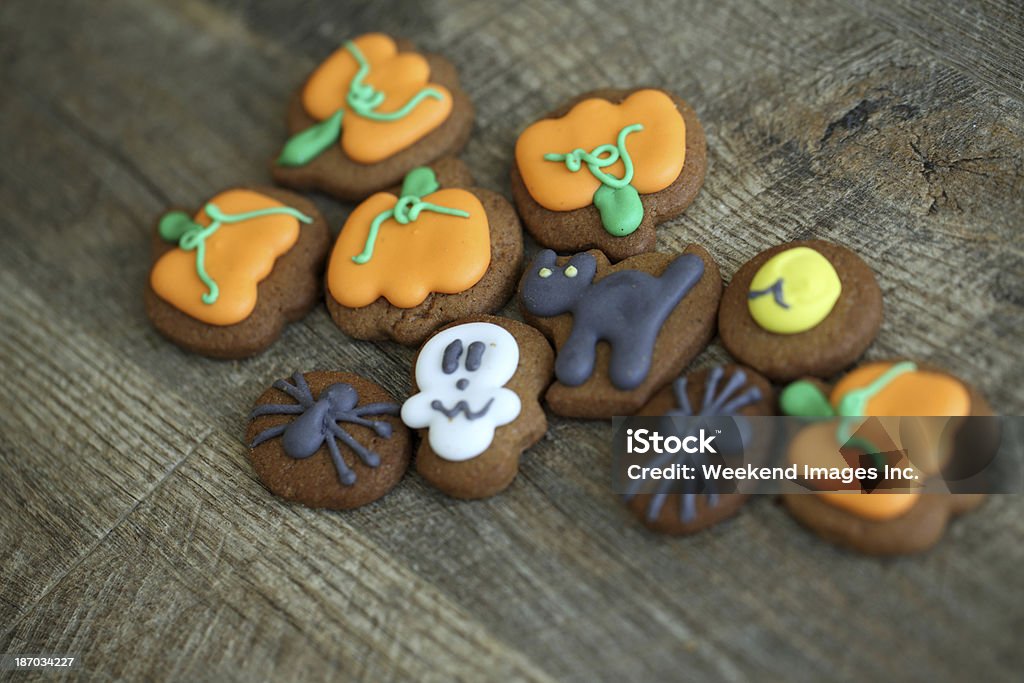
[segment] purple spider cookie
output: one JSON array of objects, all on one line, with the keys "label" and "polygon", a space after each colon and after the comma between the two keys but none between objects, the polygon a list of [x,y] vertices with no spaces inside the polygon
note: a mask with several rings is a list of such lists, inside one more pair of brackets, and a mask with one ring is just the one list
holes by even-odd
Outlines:
[{"label": "purple spider cookie", "polygon": [[400,406],[383,388],[356,375],[337,372],[296,372],[290,380],[278,380],[257,399],[246,435],[250,458],[258,477],[271,492],[285,499],[316,508],[351,509],[367,504],[383,496],[397,484],[409,465],[412,443],[410,433],[398,417]]}]

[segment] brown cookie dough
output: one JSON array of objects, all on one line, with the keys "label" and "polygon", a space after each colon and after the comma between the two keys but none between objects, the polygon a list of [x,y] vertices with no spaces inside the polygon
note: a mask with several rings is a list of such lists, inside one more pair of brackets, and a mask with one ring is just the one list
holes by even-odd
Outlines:
[{"label": "brown cookie dough", "polygon": [[[857,517],[826,502],[814,494],[788,494],[783,496],[783,504],[798,522],[831,543],[869,555],[888,556],[915,554],[929,549],[941,539],[950,520],[954,517],[977,507],[984,499],[982,495],[927,493],[919,496],[917,502],[904,514],[893,519],[880,521]],[[889,496],[905,494],[878,494]]]},{"label": "brown cookie dough", "polygon": [[[246,434],[246,443],[250,445],[249,457],[260,480],[276,496],[314,508],[351,509],[370,503],[385,495],[399,482],[409,465],[412,447],[411,435],[398,416],[400,406],[382,387],[351,373],[316,371],[296,374],[289,380],[279,380],[257,400]],[[336,455],[332,455],[332,444],[337,446]],[[353,444],[363,452],[354,452]]]},{"label": "brown cookie dough", "polygon": [[[882,322],[882,294],[873,272],[861,258],[845,247],[820,240],[808,240],[779,245],[757,255],[738,270],[723,294],[718,323],[721,340],[726,349],[740,361],[773,380],[783,382],[805,376],[830,377],[851,364],[867,349],[876,336]],[[827,316],[811,328],[798,333],[776,333],[764,328],[752,316],[749,305],[751,284],[761,267],[770,259],[778,254],[799,247],[805,247],[821,254],[833,267],[841,285],[841,292]],[[791,311],[808,302],[784,301]],[[784,279],[780,296],[787,297]],[[774,293],[764,293],[766,303]],[[798,265],[796,275],[804,275]]]},{"label": "brown cookie dough", "polygon": [[[155,328],[164,336],[184,349],[214,358],[229,359],[245,358],[261,352],[277,339],[286,323],[301,319],[316,304],[321,294],[321,276],[331,237],[326,222],[312,202],[291,192],[271,187],[239,188],[253,192],[297,210],[313,220],[310,224],[300,223],[298,239],[292,247],[274,260],[271,272],[258,283],[255,309],[240,322],[225,325],[211,324],[195,318],[161,297],[154,289],[151,278],[147,280],[144,297],[146,311]],[[158,222],[154,227],[152,242],[153,267],[166,254],[179,248],[178,244],[161,239]],[[197,278],[194,269],[182,273],[184,279],[191,280]],[[194,261],[195,250],[188,252],[190,260]],[[215,232],[206,242],[220,238]],[[221,289],[220,296],[227,296],[231,292]]]},{"label": "brown cookie dough", "polygon": [[[392,340],[405,345],[419,344],[438,327],[462,318],[494,312],[501,308],[513,294],[522,260],[523,250],[522,229],[514,209],[504,198],[493,192],[472,186],[472,178],[464,162],[449,157],[430,166],[441,189],[458,189],[473,194],[485,211],[490,243],[490,258],[485,272],[475,284],[458,293],[430,292],[422,302],[407,308],[394,305],[383,295],[363,306],[345,306],[331,293],[334,287],[340,292],[351,293],[346,278],[352,277],[363,266],[352,266],[346,261],[363,246],[361,237],[354,245],[347,241],[346,230],[360,231],[359,235],[367,234],[370,217],[362,215],[358,207],[342,230],[327,268],[326,297],[328,311],[339,328],[351,337],[369,340]],[[454,229],[462,227],[462,217],[445,217],[444,227],[451,226],[452,230],[437,230],[429,237],[441,245],[453,239]],[[450,266],[435,260],[430,264],[418,264],[432,273],[444,274]],[[396,267],[390,271],[395,278],[411,279],[408,267]],[[400,226],[392,220],[382,224],[382,231],[391,227],[412,232],[416,224]],[[463,256],[454,249],[446,249],[444,257],[456,262]],[[398,247],[409,250],[416,248],[403,241]],[[402,190],[393,187],[396,198]],[[375,196],[366,202],[377,201]]]},{"label": "brown cookie dough", "polygon": [[[452,110],[441,124],[410,145],[380,161],[373,163],[361,163],[350,158],[339,144],[334,144],[305,165],[283,165],[278,157],[271,164],[271,173],[276,183],[299,190],[321,190],[340,199],[352,201],[360,200],[375,192],[400,183],[407,172],[416,167],[430,163],[443,157],[457,155],[469,140],[475,114],[473,105],[460,86],[456,69],[450,61],[436,54],[422,54],[429,67],[429,83],[441,85],[451,93]],[[318,123],[306,110],[301,100],[305,84],[292,98],[286,115],[290,134],[295,135]],[[409,41],[397,40],[398,53],[416,53],[415,47]],[[345,117],[357,116],[349,110],[345,112],[341,124],[344,129]],[[389,104],[382,111],[393,111],[395,107]],[[368,79],[373,84],[373,75]]]},{"label": "brown cookie dough", "polygon": [[555,413],[570,417],[601,418],[633,414],[645,404],[656,391],[677,375],[709,342],[714,333],[716,313],[722,285],[718,267],[709,253],[699,245],[689,245],[682,254],[649,253],[632,257],[613,266],[601,252],[595,250],[557,259],[552,250],[541,251],[523,275],[519,288],[519,304],[525,319],[553,340],[557,350],[556,381],[546,393],[546,401]]},{"label": "brown cookie dough", "polygon": [[[783,503],[797,521],[832,543],[871,555],[901,555],[925,551],[941,538],[950,519],[979,505],[986,496],[976,493],[951,493],[939,474],[961,455],[973,460],[986,457],[986,448],[994,452],[999,434],[992,434],[993,423],[976,423],[968,452],[956,454],[966,416],[981,417],[992,415],[991,407],[978,391],[949,373],[930,365],[893,360],[864,364],[844,377],[831,389],[816,379],[797,382],[782,391],[781,406],[787,414],[810,414],[812,410],[799,410],[826,400],[835,407],[856,389],[869,390],[863,412],[881,418],[857,425],[855,436],[870,441],[877,452],[901,454],[894,466],[916,470],[919,480],[881,483],[897,493],[885,492],[871,480],[874,491],[869,494],[868,482],[806,482],[820,491],[782,495]],[[789,462],[820,467],[841,467],[864,461],[863,447],[847,444],[840,451],[836,419],[805,425],[789,444]],[[823,393],[820,399],[807,400],[815,390]],[[989,432],[978,438],[977,429]],[[916,423],[906,425],[907,416]]]},{"label": "brown cookie dough", "polygon": [[[481,453],[462,460],[453,460],[435,451],[431,444],[431,427],[419,429],[421,438],[416,460],[417,471],[427,481],[448,495],[463,499],[477,499],[492,496],[505,489],[517,475],[521,453],[541,439],[547,429],[547,420],[538,400],[552,379],[554,352],[540,332],[525,324],[511,319],[492,316],[477,316],[454,323],[438,331],[445,347],[457,339],[461,344],[466,356],[458,358],[453,372],[446,374],[442,371],[443,381],[455,387],[441,386],[420,387],[415,374],[424,372],[419,363],[432,367],[444,362],[444,349],[431,347],[429,339],[414,363],[413,392],[423,391],[425,396],[414,401],[421,402],[440,400],[442,408],[453,408],[452,400],[472,390],[477,375],[485,375],[492,370],[486,366],[495,360],[488,355],[502,351],[500,343],[485,350],[476,370],[470,370],[469,350],[476,339],[473,323],[486,323],[499,326],[510,334],[518,348],[518,363],[512,376],[503,386],[518,397],[521,409],[512,421],[495,427],[491,441]],[[474,428],[475,420],[467,419],[467,411],[461,411],[450,428],[448,418],[438,415],[429,417],[441,421],[440,428],[451,433],[441,435],[441,450],[445,452],[444,442],[450,438],[461,442],[461,435]],[[477,411],[494,397],[487,395],[497,382],[484,379],[489,389],[478,399],[466,401],[469,412]],[[416,426],[422,425],[423,415],[411,421]],[[465,390],[458,389],[458,384],[464,380]],[[415,406],[408,415],[416,418]],[[436,357],[439,349],[442,357]]]},{"label": "brown cookie dough", "polygon": [[[682,213],[694,200],[703,183],[707,163],[706,142],[703,130],[695,112],[684,100],[666,92],[685,122],[685,155],[682,170],[671,184],[655,192],[639,195],[643,208],[643,219],[633,232],[624,236],[613,235],[604,228],[599,210],[593,203],[577,209],[557,211],[546,208],[533,197],[525,184],[522,171],[517,164],[513,165],[511,176],[513,196],[518,210],[528,231],[542,245],[561,253],[569,253],[598,248],[613,262],[654,250],[656,245],[656,226]],[[628,90],[604,89],[580,95],[547,115],[543,119],[556,119],[564,117],[578,104],[586,100],[597,99],[619,104],[632,94],[642,90],[658,90],[639,88]],[[621,177],[621,164],[615,164],[607,170],[615,177]],[[588,174],[585,164],[577,173]],[[569,151],[552,149],[552,153]]]},{"label": "brown cookie dough", "polygon": [[[637,412],[637,416],[688,415],[773,415],[775,411],[775,398],[772,386],[766,379],[751,370],[735,365],[726,365],[702,369],[678,379],[655,394],[647,404]],[[734,492],[720,493],[692,493],[680,492],[682,482],[671,482],[670,490],[658,495],[652,491],[624,496],[626,506],[643,524],[654,531],[676,535],[682,535],[694,533],[732,517],[746,502],[748,495]],[[698,457],[680,453],[688,461]]]}]

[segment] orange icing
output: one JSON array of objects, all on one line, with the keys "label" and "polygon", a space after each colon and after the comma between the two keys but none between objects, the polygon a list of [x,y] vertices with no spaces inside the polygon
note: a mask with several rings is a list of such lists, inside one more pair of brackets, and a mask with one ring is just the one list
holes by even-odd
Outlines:
[{"label": "orange icing", "polygon": [[[634,166],[633,187],[641,194],[650,194],[666,188],[674,182],[683,168],[685,157],[686,125],[670,96],[658,90],[641,90],[630,95],[618,105],[599,98],[585,100],[577,104],[562,118],[540,120],[527,128],[517,140],[515,152],[517,166],[530,195],[542,206],[553,211],[568,211],[588,206],[601,183],[585,166],[576,172],[569,171],[563,163],[545,160],[544,155],[550,153],[567,153],[579,148],[590,151],[601,145],[614,144],[621,129],[632,124],[643,124],[643,130],[630,134],[625,144]],[[620,179],[625,172],[621,160],[601,170]]]},{"label": "orange icing", "polygon": [[479,200],[470,192],[459,189],[443,189],[422,198],[426,202],[470,213],[467,218],[422,211],[416,220],[404,225],[391,218],[381,224],[372,257],[364,264],[356,264],[351,258],[362,252],[373,220],[379,214],[395,207],[399,197],[389,193],[376,193],[355,209],[343,227],[331,256],[327,277],[330,294],[342,305],[354,308],[369,305],[383,295],[394,307],[411,308],[422,303],[431,292],[453,294],[467,290],[482,278],[490,263],[490,237],[487,216]]},{"label": "orange icing", "polygon": [[[970,414],[970,396],[965,386],[956,379],[944,374],[922,370],[916,370],[896,377],[881,391],[869,400],[865,411],[868,416],[962,416]],[[861,518],[878,521],[892,519],[907,513],[917,500],[919,493],[882,493],[871,495],[835,493],[821,493],[822,498],[830,504],[843,509]],[[867,386],[890,368],[893,363],[870,363],[854,370],[837,383],[829,399],[834,406],[850,391]],[[923,432],[927,451],[938,447],[934,438],[930,438],[940,425],[926,426]]]},{"label": "orange icing", "polygon": [[389,113],[399,109],[423,88],[428,86],[440,92],[443,99],[426,98],[404,117],[395,121],[375,121],[358,116],[347,106],[346,99],[350,83],[358,69],[357,61],[344,46],[335,51],[312,73],[301,94],[302,104],[312,118],[322,122],[343,108],[341,146],[352,160],[367,164],[379,162],[412,145],[443,123],[452,111],[451,93],[443,86],[430,82],[430,66],[422,55],[410,52],[399,53],[393,40],[384,34],[370,33],[352,40],[370,63],[370,72],[365,82],[387,96],[379,112]]},{"label": "orange icing", "polygon": [[[206,239],[205,267],[207,272],[218,284],[219,296],[213,304],[206,304],[201,299],[208,289],[196,273],[196,252],[175,248],[162,255],[153,266],[150,277],[151,286],[160,298],[192,317],[205,323],[221,326],[231,325],[246,319],[256,307],[258,284],[270,274],[277,258],[289,251],[299,238],[300,227],[298,219],[288,215],[278,214],[249,219],[243,222],[222,224],[218,230]],[[208,201],[227,214],[235,214],[287,205],[253,191],[236,189],[219,194]],[[206,227],[212,221],[202,208],[193,218],[198,223]]]},{"label": "orange icing", "polygon": [[[872,416],[965,416],[970,414],[970,396],[965,386],[954,378],[944,374],[921,369],[898,376],[881,391],[868,401],[866,414]],[[837,407],[840,400],[849,391],[865,387],[880,376],[894,364],[891,363],[871,363],[855,369],[838,382],[831,393],[830,402]]]}]

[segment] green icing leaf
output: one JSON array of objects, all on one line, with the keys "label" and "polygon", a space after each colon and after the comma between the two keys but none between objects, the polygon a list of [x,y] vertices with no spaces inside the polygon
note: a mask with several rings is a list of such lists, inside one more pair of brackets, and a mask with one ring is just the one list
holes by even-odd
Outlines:
[{"label": "green icing leaf", "polygon": [[439,190],[439,185],[435,173],[428,167],[418,167],[411,170],[405,177],[401,191],[401,196],[414,196],[421,199],[425,196]]},{"label": "green icing leaf", "polygon": [[602,184],[593,195],[593,203],[599,210],[603,226],[608,233],[619,237],[629,235],[639,227],[643,217],[643,206],[637,190],[630,184],[620,188],[614,188],[608,185]]},{"label": "green icing leaf", "polygon": [[295,135],[287,141],[277,161],[280,166],[303,166],[309,163],[332,145],[337,142],[340,136],[343,110],[339,109],[333,116],[318,123]]},{"label": "green icing leaf", "polygon": [[780,394],[780,406],[784,415],[804,417],[834,417],[835,412],[828,400],[818,387],[806,380],[800,380],[788,385]]},{"label": "green icing leaf", "polygon": [[198,226],[194,223],[189,215],[181,211],[171,211],[161,217],[158,226],[158,230],[161,238],[168,242],[178,242],[183,235],[189,230]]}]

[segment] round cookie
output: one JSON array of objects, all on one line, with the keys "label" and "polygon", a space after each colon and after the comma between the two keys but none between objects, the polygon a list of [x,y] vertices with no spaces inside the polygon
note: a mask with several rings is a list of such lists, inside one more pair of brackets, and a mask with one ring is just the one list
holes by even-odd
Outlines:
[{"label": "round cookie", "polygon": [[[843,467],[861,461],[871,452],[899,456],[895,466],[912,468],[921,483],[859,481],[844,486],[817,484],[819,492],[783,495],[783,503],[796,520],[832,543],[873,555],[903,555],[927,550],[941,538],[950,519],[979,505],[985,495],[940,493],[944,486],[938,475],[949,462],[957,440],[945,438],[949,421],[961,416],[991,416],[991,407],[977,391],[948,372],[926,365],[903,360],[867,363],[848,373],[830,389],[818,380],[801,380],[785,388],[779,398],[783,414],[822,418],[833,416],[838,419],[813,423],[801,429],[789,445],[789,462],[820,467]],[[900,425],[842,420],[862,416],[917,418],[910,428],[900,419]],[[971,458],[983,457],[974,441],[969,454]],[[882,485],[900,493],[873,492]],[[899,435],[899,443],[893,443],[893,435]],[[962,419],[954,428],[963,427]]]},{"label": "round cookie", "polygon": [[270,491],[279,497],[311,507],[344,510],[362,506],[381,498],[399,482],[409,465],[412,447],[411,435],[398,416],[401,407],[383,388],[357,375],[348,373],[316,371],[307,373],[296,372],[290,380],[277,380],[256,402],[246,434],[246,441],[250,446],[249,456],[258,477]]},{"label": "round cookie", "polygon": [[772,380],[783,382],[806,376],[829,377],[853,363],[874,340],[882,321],[882,294],[873,272],[861,258],[845,247],[820,240],[808,240],[779,245],[757,255],[738,270],[723,294],[718,322],[720,337],[725,348],[739,360]]},{"label": "round cookie", "polygon": [[287,120],[292,135],[271,167],[275,183],[301,190],[321,190],[343,200],[359,200],[402,181],[409,170],[458,153],[470,138],[475,108],[461,88],[454,64],[439,55],[418,53],[412,44],[380,33],[369,33],[346,42],[315,69],[289,105]]},{"label": "round cookie", "polygon": [[517,475],[521,453],[542,438],[548,423],[538,400],[551,379],[555,354],[542,334],[526,324],[507,318],[480,316],[448,325],[429,338],[416,356],[413,383],[415,393],[403,404],[402,419],[408,426],[420,429],[421,439],[416,459],[417,470],[424,479],[445,493],[456,498],[475,499],[489,497],[505,489]]},{"label": "round cookie", "polygon": [[[638,412],[637,416],[673,416],[774,415],[775,397],[771,384],[764,378],[751,370],[735,365],[708,367],[681,377],[662,389]],[[734,492],[717,492],[710,489],[715,483],[666,480],[662,483],[663,489],[649,493],[632,492],[623,496],[627,508],[648,528],[662,533],[681,535],[694,533],[734,516],[746,501],[748,495]],[[699,466],[702,455],[680,452],[674,462]],[[701,492],[679,490],[691,485]]]},{"label": "round cookie", "polygon": [[602,252],[594,250],[559,259],[551,249],[540,252],[525,272],[519,286],[519,305],[526,321],[543,332],[556,346],[555,382],[546,393],[546,401],[555,413],[569,417],[605,418],[636,413],[652,395],[674,377],[707,345],[714,333],[715,319],[722,285],[718,267],[709,253],[699,245],[689,245],[682,254],[646,253],[611,265]]},{"label": "round cookie", "polygon": [[409,172],[401,188],[373,195],[354,210],[341,230],[329,261],[326,277],[327,308],[338,327],[352,337],[370,340],[393,340],[406,345],[420,344],[436,328],[460,318],[498,311],[514,292],[522,259],[523,247],[521,226],[511,205],[501,195],[473,186],[469,171],[461,161],[450,158]]},{"label": "round cookie", "polygon": [[328,226],[312,202],[289,191],[268,187],[227,189],[214,196],[194,215],[176,209],[163,215],[154,228],[152,242],[153,265],[144,292],[145,310],[156,330],[180,347],[212,358],[235,359],[256,355],[275,341],[286,323],[300,319],[318,302],[321,291],[320,277],[330,241]]},{"label": "round cookie", "polygon": [[703,182],[706,166],[706,140],[695,111],[683,100],[661,89],[642,88],[629,90],[598,90],[581,95],[526,128],[517,140],[511,178],[514,201],[526,227],[539,244],[565,254],[597,248],[613,262],[654,250],[656,243],[655,226],[681,214],[694,200]]}]

